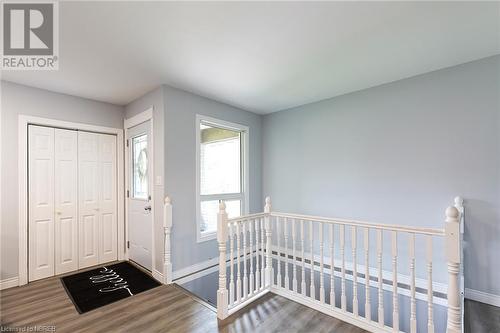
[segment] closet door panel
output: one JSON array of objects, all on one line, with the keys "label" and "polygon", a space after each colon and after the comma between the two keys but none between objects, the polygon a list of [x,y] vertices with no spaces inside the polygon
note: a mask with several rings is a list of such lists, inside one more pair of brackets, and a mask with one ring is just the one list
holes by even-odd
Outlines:
[{"label": "closet door panel", "polygon": [[60,274],[79,269],[78,268],[78,193],[77,187],[78,183],[78,137],[76,131],[69,130],[55,129],[55,232],[55,273]]},{"label": "closet door panel", "polygon": [[100,170],[102,177],[101,187],[100,218],[100,241],[99,245],[100,263],[117,260],[117,185],[116,180],[117,176],[116,171],[116,136],[100,134]]},{"label": "closet door panel", "polygon": [[29,194],[29,282],[54,275],[54,159],[54,129],[50,128],[30,125],[28,128],[29,144],[28,148]]},{"label": "closet door panel", "polygon": [[99,156],[100,134],[84,132],[78,132],[78,174],[79,181],[78,185],[79,191],[79,222],[78,235],[79,269],[99,264],[99,248],[100,204],[100,186],[101,180]]}]

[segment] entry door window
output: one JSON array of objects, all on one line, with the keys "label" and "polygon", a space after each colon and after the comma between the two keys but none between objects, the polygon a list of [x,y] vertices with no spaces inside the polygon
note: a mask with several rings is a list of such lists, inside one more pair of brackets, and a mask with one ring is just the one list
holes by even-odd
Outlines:
[{"label": "entry door window", "polygon": [[132,198],[147,200],[148,198],[148,158],[147,135],[145,134],[132,138],[133,167],[132,182],[133,187],[132,192]]}]

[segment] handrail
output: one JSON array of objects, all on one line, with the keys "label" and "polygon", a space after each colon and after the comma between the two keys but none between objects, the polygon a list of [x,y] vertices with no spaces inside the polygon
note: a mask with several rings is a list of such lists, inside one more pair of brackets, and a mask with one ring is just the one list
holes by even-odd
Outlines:
[{"label": "handrail", "polygon": [[228,223],[232,223],[241,221],[254,218],[260,217],[264,217],[270,214],[268,213],[260,212],[262,213],[257,213],[240,216],[231,218],[227,220]]},{"label": "handrail", "polygon": [[404,232],[428,235],[445,236],[445,229],[427,228],[407,226],[369,222],[354,220],[335,218],[329,218],[316,216],[296,214],[289,213],[271,212],[271,216],[275,217],[290,218],[300,219],[310,221],[314,221],[326,223],[355,226],[363,227],[367,228],[383,230]]},{"label": "handrail", "polygon": [[292,218],[311,221],[351,226],[355,226],[381,230],[404,232],[426,235],[445,236],[445,230],[437,228],[417,227],[401,225],[387,224],[338,218],[332,218],[310,215],[276,212],[267,213],[261,212],[262,213],[257,213],[240,216],[228,219],[227,222],[231,223],[243,221],[249,219],[268,216],[286,218]]}]

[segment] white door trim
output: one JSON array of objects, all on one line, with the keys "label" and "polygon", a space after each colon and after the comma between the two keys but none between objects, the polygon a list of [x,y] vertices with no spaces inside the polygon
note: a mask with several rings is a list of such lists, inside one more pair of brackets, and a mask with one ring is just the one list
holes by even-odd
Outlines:
[{"label": "white door trim", "polygon": [[153,119],[153,107],[151,107],[146,110],[130,118],[126,119],[124,119],[124,128],[126,132],[129,128],[130,128],[145,122]]},{"label": "white door trim", "polygon": [[[124,119],[124,130],[125,132],[124,141],[126,141],[128,137],[128,130],[133,127],[150,120],[150,144],[151,148],[149,152],[150,156],[151,156],[149,165],[152,188],[150,189],[152,213],[151,236],[152,234],[151,252],[152,256],[151,261],[152,272],[156,271],[155,264],[155,235],[154,231],[155,219],[155,212],[157,208],[155,204],[154,187],[154,148],[153,115],[154,107],[152,106],[144,111],[128,119]],[[125,237],[128,242],[129,239],[128,207],[128,198],[125,194]],[[128,152],[127,150],[125,164],[125,191],[130,190],[129,181]],[[129,249],[125,245],[125,254],[128,261],[129,258]]]},{"label": "white door trim", "polygon": [[19,219],[19,256],[18,263],[19,285],[24,285],[28,283],[28,239],[27,235],[28,229],[28,168],[27,161],[28,149],[28,125],[38,125],[58,128],[78,130],[117,135],[117,199],[118,239],[117,243],[118,249],[118,260],[125,259],[124,214],[124,164],[123,129],[117,128],[105,127],[87,124],[71,122],[25,115],[18,115],[18,165],[19,173],[18,177],[19,189],[19,205],[18,209]]}]

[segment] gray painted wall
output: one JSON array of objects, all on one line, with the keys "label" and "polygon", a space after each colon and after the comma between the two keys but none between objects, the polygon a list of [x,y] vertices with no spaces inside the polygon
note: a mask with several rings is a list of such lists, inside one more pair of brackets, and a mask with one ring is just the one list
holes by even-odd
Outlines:
[{"label": "gray painted wall", "polygon": [[200,243],[196,243],[196,190],[195,185],[196,171],[195,134],[196,129],[195,118],[197,113],[248,126],[250,131],[249,174],[249,186],[250,212],[258,212],[263,210],[261,168],[261,116],[248,112],[193,94],[164,85],[165,117],[165,192],[172,197],[173,211],[172,248],[175,252],[172,257],[174,271],[218,256],[217,244],[215,240]]},{"label": "gray painted wall", "polygon": [[1,142],[2,146],[1,183],[1,221],[0,225],[1,231],[1,252],[0,279],[4,279],[18,276],[18,151],[18,115],[22,114],[66,121],[76,122],[109,127],[123,128],[123,111],[122,107],[81,98],[57,93],[7,82],[1,80]]},{"label": "gray painted wall", "polygon": [[[500,100],[500,55],[327,100],[264,116],[263,123],[263,195],[271,195],[274,210],[359,219],[388,223],[436,227],[444,227],[444,209],[452,203],[455,196],[460,195],[466,199],[465,258],[466,287],[500,296],[498,260],[500,249]],[[443,258],[442,249],[435,243],[435,261]],[[434,268],[441,281],[446,268],[441,265]],[[403,239],[399,242],[402,252],[407,250]],[[400,257],[400,265],[407,267],[407,261]],[[419,275],[426,271],[424,267],[419,267]],[[422,256],[423,246],[416,248]]]},{"label": "gray painted wall", "polygon": [[[174,208],[174,223],[172,241],[174,271],[217,256],[216,241],[196,243],[195,200],[195,114],[202,114],[250,126],[250,212],[262,211],[264,195],[271,195],[274,210],[362,219],[390,223],[442,227],[445,209],[456,195],[465,196],[467,210],[466,241],[466,287],[500,295],[500,287],[495,283],[500,277],[495,258],[500,249],[499,199],[500,195],[500,135],[499,98],[500,56],[481,60],[262,117],[212,100],[166,86],[161,87],[130,104],[126,108],[24,86],[2,81],[2,117],[1,130],[2,146],[1,279],[17,276],[17,176],[17,114],[25,114],[76,122],[122,128],[124,113],[127,118],[155,105],[155,138],[158,161],[155,165],[157,176],[164,172],[164,188],[155,185],[158,201],[167,193],[172,197]],[[161,211],[155,221],[156,253],[162,253]],[[435,260],[443,257],[436,243]],[[161,271],[161,257],[157,256],[155,267]],[[434,268],[442,276],[444,266]],[[405,251],[403,238],[399,246]],[[400,257],[403,273],[406,268]]]},{"label": "gray painted wall", "polygon": [[163,230],[163,205],[165,193],[164,188],[164,136],[164,111],[163,88],[159,87],[129,104],[125,108],[125,118],[130,118],[152,107],[153,107],[153,120],[154,160],[154,175],[153,180],[155,181],[157,177],[161,177],[162,182],[154,185],[154,209],[154,215],[155,259],[154,268],[163,274],[164,233]]}]

